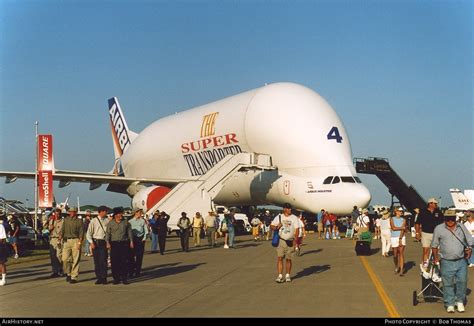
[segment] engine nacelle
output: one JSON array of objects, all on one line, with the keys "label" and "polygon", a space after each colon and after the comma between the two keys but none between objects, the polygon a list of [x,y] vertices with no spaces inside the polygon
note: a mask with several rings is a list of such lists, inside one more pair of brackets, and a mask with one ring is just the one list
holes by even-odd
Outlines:
[{"label": "engine nacelle", "polygon": [[160,186],[152,186],[140,190],[133,196],[132,203],[132,208],[141,208],[145,213],[149,210],[171,191],[171,189],[166,187]]}]

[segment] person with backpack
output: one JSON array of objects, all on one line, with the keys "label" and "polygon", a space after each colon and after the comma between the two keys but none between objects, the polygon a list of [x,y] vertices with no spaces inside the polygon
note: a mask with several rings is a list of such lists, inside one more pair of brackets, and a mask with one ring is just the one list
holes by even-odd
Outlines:
[{"label": "person with backpack", "polygon": [[222,233],[224,233],[224,249],[234,248],[235,227],[236,221],[234,216],[236,211],[232,210],[230,211],[225,209],[224,214],[224,218],[221,223],[221,227],[220,228]]},{"label": "person with backpack", "polygon": [[[278,275],[276,281],[278,283],[291,282],[291,277],[290,277],[292,266],[292,261],[295,251],[296,241],[299,235],[299,222],[298,217],[292,214],[292,205],[286,202],[283,206],[283,214],[277,215],[271,223],[271,227],[274,232],[278,232],[279,238],[278,246],[276,247],[277,253],[277,269]],[[286,258],[286,274],[284,279],[283,277],[283,259]]]}]

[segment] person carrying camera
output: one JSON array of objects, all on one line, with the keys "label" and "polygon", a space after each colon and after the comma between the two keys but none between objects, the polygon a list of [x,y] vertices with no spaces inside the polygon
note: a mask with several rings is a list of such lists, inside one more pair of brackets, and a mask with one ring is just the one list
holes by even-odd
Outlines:
[{"label": "person carrying camera", "polygon": [[455,304],[458,312],[465,312],[464,302],[466,298],[467,280],[468,273],[467,272],[468,260],[472,253],[473,240],[469,232],[463,224],[456,222],[456,216],[444,216],[444,223],[435,227],[431,244],[432,252],[435,264],[440,263],[443,285],[443,299],[448,313],[454,313]]}]

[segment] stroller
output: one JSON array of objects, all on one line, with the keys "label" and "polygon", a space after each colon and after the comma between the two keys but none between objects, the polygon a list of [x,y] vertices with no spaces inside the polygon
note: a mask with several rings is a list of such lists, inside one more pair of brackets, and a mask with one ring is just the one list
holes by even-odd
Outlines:
[{"label": "stroller", "polygon": [[435,264],[432,256],[430,253],[429,263],[427,268],[425,271],[422,267],[421,270],[422,290],[417,294],[417,290],[413,291],[413,305],[415,306],[421,302],[435,302],[439,300],[443,300],[442,281],[440,274],[440,269],[439,265]]}]

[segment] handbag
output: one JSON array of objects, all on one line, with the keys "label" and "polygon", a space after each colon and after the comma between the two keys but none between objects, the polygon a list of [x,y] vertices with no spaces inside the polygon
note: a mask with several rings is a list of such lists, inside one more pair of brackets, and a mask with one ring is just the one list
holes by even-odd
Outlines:
[{"label": "handbag", "polygon": [[221,226],[220,230],[221,228],[221,232],[227,232],[228,230],[228,226],[226,221],[225,218],[222,222]]},{"label": "handbag", "polygon": [[[279,233],[278,229],[274,229],[273,231],[272,246],[274,247],[278,247],[279,243]],[[279,216],[279,222],[281,225],[281,213]]]}]

